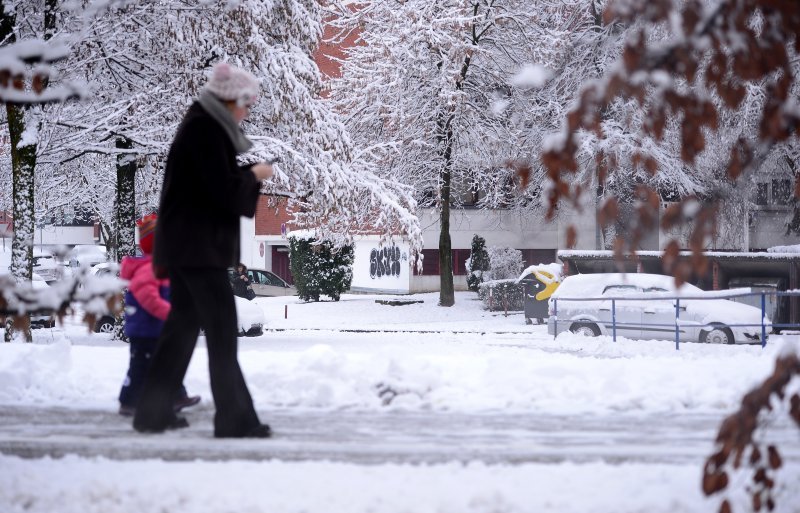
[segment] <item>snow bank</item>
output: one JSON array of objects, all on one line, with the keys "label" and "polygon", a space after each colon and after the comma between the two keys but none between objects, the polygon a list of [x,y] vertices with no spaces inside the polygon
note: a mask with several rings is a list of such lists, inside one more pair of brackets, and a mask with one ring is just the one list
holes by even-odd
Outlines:
[{"label": "snow bank", "polygon": [[[699,471],[696,465],[619,464],[527,464],[515,466],[493,466],[480,463],[427,465],[392,464],[369,466],[321,462],[286,463],[277,461],[257,462],[201,462],[169,463],[161,461],[121,462],[70,456],[57,460],[29,460],[0,456],[4,477],[0,485],[0,501],[6,513],[136,513],[156,511],[203,513],[317,512],[334,513],[506,513],[539,512],[578,513],[599,512],[698,513],[718,510],[719,499],[704,499],[699,488]],[[779,491],[777,513],[794,512],[790,490]],[[779,488],[800,479],[800,467],[783,468]]]},{"label": "snow bank", "polygon": [[[671,341],[611,341],[606,337],[588,338],[566,333],[554,341],[539,328],[537,336],[514,335],[312,332],[269,333],[261,337],[242,339],[239,359],[258,409],[283,408],[337,409],[350,408],[369,410],[393,409],[477,412],[494,410],[564,414],[612,414],[619,411],[652,413],[699,412],[728,412],[737,407],[742,395],[770,373],[783,344],[778,336],[763,350],[758,346],[714,346],[684,343],[678,352]],[[64,339],[47,345],[19,343],[0,345],[0,404],[30,404],[113,409],[127,365],[127,345],[110,341],[108,347],[72,345]],[[210,398],[206,349],[201,345],[194,354],[185,382],[190,391]]]}]

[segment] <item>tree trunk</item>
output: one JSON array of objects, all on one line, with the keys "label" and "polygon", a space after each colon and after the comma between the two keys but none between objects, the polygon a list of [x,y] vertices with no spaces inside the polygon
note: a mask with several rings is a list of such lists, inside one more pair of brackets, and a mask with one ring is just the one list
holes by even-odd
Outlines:
[{"label": "tree trunk", "polygon": [[[13,203],[13,233],[11,266],[10,270],[17,282],[31,281],[32,275],[32,248],[34,233],[34,175],[36,160],[36,143],[20,146],[22,135],[25,130],[25,109],[19,105],[6,104],[11,147]],[[22,329],[26,342],[33,342],[28,322],[26,327]],[[7,328],[5,335],[5,340],[10,342],[12,334]]]},{"label": "tree trunk", "polygon": [[[454,293],[451,239],[449,232],[450,220],[450,190],[451,174],[448,166],[441,174],[442,182],[440,194],[441,203],[440,218],[439,261],[440,283],[440,295],[439,306],[444,306],[448,307],[454,305]],[[448,143],[448,155],[450,143]]]},{"label": "tree trunk", "polygon": [[[117,172],[116,195],[113,218],[115,242],[113,256],[118,263],[124,256],[133,256],[136,250],[135,237],[136,206],[135,199],[135,174],[137,166],[135,157],[130,153],[117,155]],[[116,141],[116,148],[130,150],[133,145],[131,140],[120,136]]]}]

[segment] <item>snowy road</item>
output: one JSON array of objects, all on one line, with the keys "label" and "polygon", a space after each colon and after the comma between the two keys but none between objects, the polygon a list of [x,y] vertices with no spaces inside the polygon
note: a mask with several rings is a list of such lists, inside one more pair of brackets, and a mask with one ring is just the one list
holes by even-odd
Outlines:
[{"label": "snowy road", "polygon": [[[286,410],[261,413],[261,417],[273,426],[277,436],[270,440],[215,440],[211,438],[212,411],[208,408],[186,414],[192,425],[189,429],[158,435],[140,435],[133,432],[129,420],[107,411],[0,406],[0,453],[25,457],[62,456],[69,454],[124,460],[159,458],[173,461],[200,460],[257,460],[278,459],[288,461],[322,460],[357,463],[436,463],[452,461],[481,461],[485,463],[542,463],[603,461],[611,464],[624,462],[680,464],[701,462],[709,453],[720,418],[712,415],[648,416],[561,416],[526,414],[474,414],[419,412],[315,412]],[[800,461],[796,429],[787,424],[772,426],[769,434],[784,447],[784,456],[791,461]]]}]

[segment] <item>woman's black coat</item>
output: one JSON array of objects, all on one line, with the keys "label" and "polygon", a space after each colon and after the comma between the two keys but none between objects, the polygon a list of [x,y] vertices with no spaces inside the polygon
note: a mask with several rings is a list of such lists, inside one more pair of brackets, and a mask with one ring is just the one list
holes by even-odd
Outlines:
[{"label": "woman's black coat", "polygon": [[156,229],[153,265],[158,268],[182,267],[227,268],[235,265],[239,260],[240,216],[254,217],[260,185],[248,166],[242,167],[237,164],[234,146],[220,124],[196,102],[189,109],[178,130],[168,155],[160,201],[159,216]]}]

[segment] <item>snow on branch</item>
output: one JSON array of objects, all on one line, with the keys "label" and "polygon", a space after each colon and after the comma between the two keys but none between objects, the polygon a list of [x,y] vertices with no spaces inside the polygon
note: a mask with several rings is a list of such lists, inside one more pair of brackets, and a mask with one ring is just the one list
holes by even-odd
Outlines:
[{"label": "snow on branch", "polygon": [[45,315],[52,315],[61,319],[72,306],[81,305],[85,315],[84,321],[92,327],[97,317],[106,314],[118,315],[122,310],[121,292],[127,282],[116,277],[91,275],[88,267],[81,267],[75,274],[53,283],[49,288],[34,288],[31,282],[17,283],[12,275],[0,275],[0,317],[12,317],[16,326],[21,327],[29,322],[28,314]]},{"label": "snow on branch", "polygon": [[[693,217],[691,247],[698,255],[717,233],[718,206],[727,199],[737,180],[755,170],[772,147],[796,137],[800,125],[800,112],[794,92],[797,88],[797,55],[800,51],[800,12],[796,1],[738,0],[717,0],[711,3],[698,0],[618,0],[610,2],[602,15],[605,26],[632,27],[618,62],[600,78],[584,86],[575,107],[568,113],[561,137],[553,138],[540,156],[552,184],[549,190],[549,217],[554,216],[560,199],[578,206],[584,188],[572,180],[587,166],[578,159],[585,140],[591,137],[600,149],[590,167],[596,172],[596,184],[607,185],[612,176],[642,168],[655,180],[664,172],[662,162],[638,148],[632,150],[630,161],[620,161],[615,146],[601,144],[611,139],[615,128],[608,124],[608,116],[620,102],[635,102],[642,112],[637,140],[665,144],[667,136],[674,137],[680,157],[686,168],[695,173],[700,155],[707,149],[711,135],[719,132],[725,119],[729,124],[755,88],[764,100],[748,109],[756,121],[751,127],[738,117],[739,135],[721,145],[728,154],[717,167],[723,171],[705,193],[701,211]],[[658,227],[658,217],[653,215],[660,203],[658,193],[651,185],[640,185],[635,192],[638,218],[644,221],[635,226],[629,241],[632,250],[645,231]],[[687,216],[681,214],[683,201],[697,202],[697,198],[683,196],[673,210],[661,219],[661,229],[668,230],[687,225]],[[605,226],[620,222],[622,210],[610,202],[603,214]],[[665,40],[652,37],[655,32],[669,34]],[[620,254],[626,241],[617,241]],[[795,196],[800,195],[800,182],[796,183]]]},{"label": "snow on branch", "polygon": [[69,56],[69,48],[63,43],[33,38],[8,45],[0,48],[0,102],[24,105],[62,103],[71,99],[79,99],[86,96],[85,88],[75,83],[62,84],[55,87],[49,87],[49,83],[55,76],[50,65]]}]

